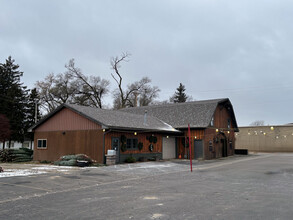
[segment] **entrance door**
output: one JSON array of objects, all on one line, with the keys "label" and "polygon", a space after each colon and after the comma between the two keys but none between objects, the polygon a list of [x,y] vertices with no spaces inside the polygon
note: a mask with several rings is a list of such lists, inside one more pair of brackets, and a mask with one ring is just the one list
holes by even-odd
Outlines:
[{"label": "entrance door", "polygon": [[120,153],[120,146],[119,148],[120,144],[120,139],[116,137],[112,137],[112,141],[111,146],[112,150],[115,150],[116,152],[116,163],[119,163]]},{"label": "entrance door", "polygon": [[222,149],[222,157],[227,157],[228,156],[227,141],[226,139],[221,139]]},{"label": "entrance door", "polygon": [[172,159],[176,157],[175,150],[176,152],[175,138],[170,138],[172,137],[167,138],[163,137],[163,141],[162,154],[162,158],[165,159]]},{"label": "entrance door", "polygon": [[194,158],[196,159],[203,158],[203,141],[201,140],[194,140],[194,155],[195,153]]}]

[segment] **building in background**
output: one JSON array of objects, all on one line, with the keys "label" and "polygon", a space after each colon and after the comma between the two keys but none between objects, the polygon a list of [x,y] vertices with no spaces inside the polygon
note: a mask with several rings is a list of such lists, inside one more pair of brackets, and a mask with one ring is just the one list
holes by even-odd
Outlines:
[{"label": "building in background", "polygon": [[239,127],[239,133],[236,134],[236,149],[247,149],[251,152],[293,152],[293,124],[285,124],[287,125],[263,126],[255,126]]}]

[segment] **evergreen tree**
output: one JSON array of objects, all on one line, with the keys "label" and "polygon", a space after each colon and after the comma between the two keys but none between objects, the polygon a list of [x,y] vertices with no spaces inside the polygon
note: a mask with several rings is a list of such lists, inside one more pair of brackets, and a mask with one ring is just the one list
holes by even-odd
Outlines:
[{"label": "evergreen tree", "polygon": [[3,145],[3,150],[5,146],[5,141],[7,141],[10,137],[11,133],[9,121],[7,117],[5,115],[1,114],[0,115],[0,141],[1,141]]},{"label": "evergreen tree", "polygon": [[171,99],[174,103],[177,103],[186,102],[186,101],[188,97],[185,93],[185,87],[181,82],[179,86],[176,90],[175,93]]},{"label": "evergreen tree", "polygon": [[41,117],[40,111],[39,110],[38,105],[40,101],[39,95],[36,88],[35,88],[31,90],[27,100],[28,100],[26,106],[25,128],[25,137],[29,138],[32,142],[34,138],[34,134],[33,132],[29,133],[26,131],[35,124]]},{"label": "evergreen tree", "polygon": [[11,135],[9,141],[9,147],[11,139],[12,140],[20,142],[23,142],[24,137],[25,125],[26,110],[25,106],[27,101],[27,93],[28,91],[24,85],[20,82],[20,78],[24,73],[18,70],[19,66],[16,64],[14,64],[14,60],[9,56],[5,63],[3,64],[0,63],[0,114],[4,115],[8,118],[10,123]]},{"label": "evergreen tree", "polygon": [[[36,120],[38,121],[41,117],[41,115],[38,107],[36,106],[36,102],[38,106],[38,104],[40,100],[36,88],[35,88],[31,90],[29,95],[28,96],[26,107],[26,112],[25,123],[27,128],[29,128],[35,124],[36,123],[35,119]],[[36,114],[37,113],[37,118],[35,118]],[[35,108],[37,107],[37,109]],[[35,111],[37,110],[37,112]]]}]

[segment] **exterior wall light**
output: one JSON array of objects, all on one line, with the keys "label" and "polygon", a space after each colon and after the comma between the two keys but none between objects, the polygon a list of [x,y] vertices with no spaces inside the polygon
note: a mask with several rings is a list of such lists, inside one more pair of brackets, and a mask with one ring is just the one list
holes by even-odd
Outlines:
[{"label": "exterior wall light", "polygon": [[165,137],[168,138],[169,138],[169,136]]},{"label": "exterior wall light", "polygon": [[134,132],[134,135],[137,135],[137,132]]},{"label": "exterior wall light", "polygon": [[270,128],[273,132],[274,128],[272,125]]},{"label": "exterior wall light", "polygon": [[219,132],[219,129],[216,129],[216,132]]},{"label": "exterior wall light", "polygon": [[230,131],[226,132],[229,134],[230,134]]},{"label": "exterior wall light", "polygon": [[103,129],[103,132],[105,132],[105,129]]},{"label": "exterior wall light", "polygon": [[193,137],[196,139],[197,139],[197,136]]}]

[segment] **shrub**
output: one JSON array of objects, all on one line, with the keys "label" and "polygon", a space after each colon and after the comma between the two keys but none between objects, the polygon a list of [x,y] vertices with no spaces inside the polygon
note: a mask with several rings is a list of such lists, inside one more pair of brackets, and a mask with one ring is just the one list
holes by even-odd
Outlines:
[{"label": "shrub", "polygon": [[126,158],[125,161],[127,163],[135,163],[136,161],[136,159],[132,156],[130,156]]},{"label": "shrub", "polygon": [[25,148],[21,148],[19,149],[5,149],[0,151],[0,162],[27,162],[32,160],[33,150],[32,150]]},{"label": "shrub", "polygon": [[78,154],[76,155],[65,155],[61,157],[60,158],[60,159],[54,162],[55,165],[64,166],[75,166],[79,165],[82,166],[86,166],[91,165],[93,161],[92,160],[91,158],[84,154]]},{"label": "shrub", "polygon": [[43,160],[39,162],[45,164],[50,164],[51,162],[52,161]]}]

